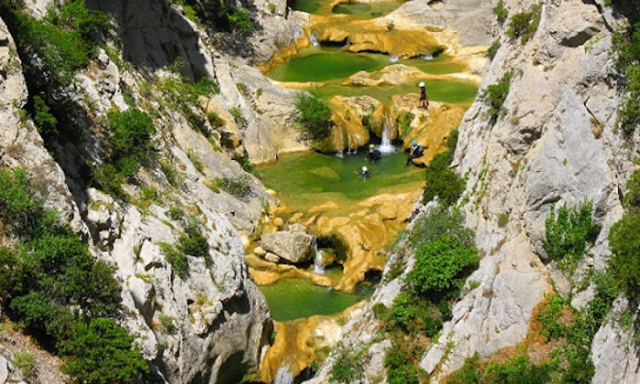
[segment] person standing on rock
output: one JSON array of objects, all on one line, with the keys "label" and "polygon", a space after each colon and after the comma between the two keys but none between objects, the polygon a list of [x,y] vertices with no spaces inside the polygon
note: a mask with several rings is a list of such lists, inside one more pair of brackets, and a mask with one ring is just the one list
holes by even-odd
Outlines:
[{"label": "person standing on rock", "polygon": [[423,108],[427,109],[429,105],[429,103],[427,97],[426,89],[425,84],[424,82],[420,82],[419,85],[420,99],[419,108]]}]

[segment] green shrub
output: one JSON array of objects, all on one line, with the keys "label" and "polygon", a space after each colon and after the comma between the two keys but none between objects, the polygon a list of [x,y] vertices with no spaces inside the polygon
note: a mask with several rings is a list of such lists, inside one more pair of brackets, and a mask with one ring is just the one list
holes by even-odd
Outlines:
[{"label": "green shrub", "polygon": [[[113,267],[95,259],[89,252],[88,247],[68,225],[60,223],[56,212],[43,209],[41,199],[36,198],[24,170],[7,171],[3,169],[0,173],[0,218],[6,231],[18,240],[10,252],[6,249],[0,249],[0,271],[18,271],[9,278],[14,282],[8,296],[4,278],[1,285],[3,305],[14,322],[19,322],[46,348],[66,357],[65,371],[70,374],[72,383],[99,383],[132,382],[141,373],[147,371],[147,365],[139,352],[132,348],[133,337],[120,328],[96,336],[88,331],[111,330],[115,322],[108,319],[96,320],[106,316],[117,317],[120,298],[120,288],[117,281],[113,276]],[[99,361],[101,365],[97,367],[93,362]],[[102,372],[103,368],[111,372]],[[91,338],[94,342],[86,343]]]},{"label": "green shrub", "polygon": [[494,14],[497,16],[498,21],[502,24],[507,19],[508,15],[508,9],[504,6],[504,2],[503,0],[499,0],[498,3],[493,9]]},{"label": "green shrub", "polygon": [[495,40],[488,49],[487,51],[487,55],[491,61],[493,60],[501,46],[501,44],[499,40]]},{"label": "green shrub", "polygon": [[565,308],[565,303],[562,297],[555,294],[547,297],[536,318],[541,323],[542,327],[540,334],[548,340],[561,338],[566,336],[568,329],[567,325],[563,323],[561,318],[562,312]]},{"label": "green shrub", "polygon": [[42,97],[34,94],[33,99],[34,116],[33,120],[40,134],[47,139],[58,137],[59,133],[57,126],[58,123],[56,118],[52,114],[50,109]]},{"label": "green shrub", "polygon": [[398,123],[399,131],[402,137],[407,137],[411,133],[412,129],[411,124],[415,116],[414,114],[408,111],[402,111],[398,117]]},{"label": "green shrub", "polygon": [[[373,313],[376,319],[382,321],[386,321],[389,313],[389,309],[382,303],[376,303],[372,308]],[[1,254],[0,252],[0,256],[1,258]],[[1,274],[0,277],[2,276]]]},{"label": "green shrub", "polygon": [[215,128],[219,128],[225,125],[225,121],[219,116],[217,112],[213,111],[209,111],[207,114],[207,119],[211,125],[211,126]]},{"label": "green shrub", "polygon": [[458,239],[464,247],[472,247],[474,243],[474,234],[472,230],[464,227],[464,215],[461,210],[447,207],[442,205],[437,205],[427,211],[422,215],[417,218],[408,236],[412,250],[418,250],[425,244],[446,236]]},{"label": "green shrub", "polygon": [[209,245],[207,240],[198,224],[191,222],[185,227],[185,234],[180,236],[178,240],[178,244],[177,248],[184,254],[199,257],[205,257],[209,255]]},{"label": "green shrub", "polygon": [[447,379],[446,384],[482,384],[482,375],[478,366],[479,356],[477,352],[476,352],[473,357],[467,358],[464,364],[461,368],[450,375]]},{"label": "green shrub", "polygon": [[234,32],[242,35],[246,34],[252,30],[254,25],[253,21],[251,20],[251,16],[249,12],[244,9],[237,9],[230,12],[229,18],[230,24],[233,31]]},{"label": "green shrub", "polygon": [[201,97],[207,98],[219,93],[219,85],[214,81],[204,77],[195,82],[191,82],[180,76],[170,76],[162,79],[159,84],[159,88],[163,93],[164,99],[171,107],[179,109],[192,127],[198,130],[206,136],[209,134],[205,129],[204,124],[204,112]]},{"label": "green shrub", "polygon": [[150,139],[155,132],[155,128],[150,116],[145,112],[135,109],[130,109],[124,112],[112,111],[108,113],[106,126],[109,133],[107,140],[108,152],[105,162],[94,170],[93,181],[105,191],[119,198],[126,198],[126,194],[122,188],[123,184],[134,176],[142,166],[149,166],[155,159],[155,150]]},{"label": "green shrub", "polygon": [[[12,35],[18,36],[17,42],[20,49],[28,57],[38,58],[33,60],[28,60],[24,63],[28,76],[33,76],[50,86],[69,86],[74,80],[75,72],[88,64],[91,57],[96,54],[97,40],[97,32],[105,28],[107,18],[105,13],[87,10],[84,0],[73,0],[66,3],[58,10],[52,6],[45,17],[39,20],[29,17],[27,13],[18,8],[14,8],[6,11],[13,12],[13,21],[19,32]],[[11,7],[10,1],[6,6]]]},{"label": "green shrub", "polygon": [[509,214],[504,212],[500,214],[499,213],[497,223],[500,228],[504,228],[509,222]]},{"label": "green shrub", "polygon": [[622,76],[619,82],[619,86],[626,94],[618,110],[618,124],[622,129],[625,134],[628,138],[634,133],[636,128],[640,123],[640,107],[637,102],[640,97],[640,22],[631,23],[625,28],[615,31],[613,35],[613,46],[615,54],[615,60],[618,71]]},{"label": "green shrub", "polygon": [[318,141],[331,135],[333,124],[331,120],[331,109],[323,100],[316,96],[305,92],[298,92],[295,99],[295,103],[297,110],[297,114],[295,118],[303,133],[303,138]]},{"label": "green shrub", "polygon": [[541,17],[541,4],[533,4],[528,11],[524,11],[513,15],[510,21],[506,32],[507,36],[513,39],[520,38],[520,42],[524,44],[535,34]]},{"label": "green shrub", "polygon": [[3,227],[15,233],[23,234],[30,230],[41,218],[43,214],[42,207],[42,199],[33,197],[35,193],[27,175],[27,170],[23,168],[19,168],[14,171],[0,169],[0,215]]},{"label": "green shrub", "polygon": [[227,111],[233,116],[235,122],[240,129],[242,129],[246,128],[248,123],[242,112],[242,111],[239,107],[236,106],[232,107]]},{"label": "green shrub", "polygon": [[608,262],[610,271],[622,291],[631,299],[636,298],[640,292],[640,230],[640,213],[633,213],[629,212],[624,215],[622,219],[613,225],[610,231],[609,238],[609,247],[611,251],[611,255]]},{"label": "green shrub", "polygon": [[434,159],[437,164],[432,163],[426,168],[425,175],[425,185],[422,198],[422,203],[426,203],[437,197],[444,205],[449,206],[453,205],[460,197],[464,191],[465,183],[454,171],[447,166],[443,167],[438,166],[437,158],[442,154],[438,154]]},{"label": "green shrub", "polygon": [[476,249],[472,247],[466,247],[455,237],[444,236],[419,247],[417,259],[413,269],[407,276],[406,280],[412,290],[419,294],[426,295],[433,297],[452,296],[457,295],[457,291],[462,287],[464,280],[472,270],[476,268],[479,261]]},{"label": "green shrub", "polygon": [[110,151],[109,160],[114,165],[122,172],[125,177],[131,177],[137,171],[140,166],[149,164],[154,158],[154,149],[151,142],[151,137],[155,132],[155,128],[150,116],[145,112],[135,109],[130,109],[124,112],[118,112],[112,111],[108,113],[108,128],[110,135],[107,142]]},{"label": "green shrub", "polygon": [[392,322],[392,326],[398,326],[406,331],[408,328],[410,323],[413,322],[419,310],[418,302],[412,292],[401,292],[395,299],[391,308],[390,309],[388,319]]},{"label": "green shrub", "polygon": [[411,356],[408,355],[406,350],[399,345],[395,343],[394,344],[385,356],[385,367],[387,367],[387,381],[391,384],[419,384],[420,382],[418,377],[420,370],[413,362]]},{"label": "green shrub", "polygon": [[59,344],[60,353],[74,356],[74,358],[67,361],[61,370],[73,377],[71,383],[96,384],[103,384],[132,382],[142,374],[149,371],[148,365],[143,358],[138,348],[133,346],[134,337],[112,320],[105,318],[95,318],[86,323],[81,321],[73,323],[70,337]]},{"label": "green shrub", "polygon": [[230,194],[239,198],[244,199],[250,196],[253,192],[251,187],[249,178],[246,176],[242,176],[240,177],[235,177],[229,178],[225,177],[216,179],[214,186],[215,188],[219,188],[224,190]]},{"label": "green shrub", "polygon": [[36,372],[35,371],[36,367],[35,362],[35,357],[32,353],[22,350],[23,351],[14,354],[13,366],[19,369],[24,377],[29,380],[34,380]]},{"label": "green shrub", "polygon": [[496,121],[502,111],[502,107],[508,95],[513,72],[506,72],[496,84],[489,85],[485,90],[483,90],[480,96],[483,100],[489,104],[490,108],[488,112],[492,122]]},{"label": "green shrub", "polygon": [[577,262],[584,254],[588,243],[593,243],[597,237],[600,231],[600,226],[593,222],[591,211],[591,203],[587,202],[580,205],[579,207],[570,209],[564,205],[556,211],[555,206],[552,206],[551,212],[545,221],[545,237],[543,240],[543,245],[549,258],[558,262],[560,267],[565,270],[572,270]]},{"label": "green shrub", "polygon": [[534,383],[538,384],[549,383],[551,380],[551,366],[547,364],[535,365],[531,362],[530,358],[525,354],[517,355],[501,364],[495,361],[491,362],[487,367],[484,373],[483,382],[506,384],[530,384]]},{"label": "green shrub", "polygon": [[361,353],[352,352],[342,348],[338,352],[336,360],[329,373],[329,378],[332,383],[343,383],[347,384],[352,382],[354,380],[358,380],[364,378],[364,365],[362,361]]},{"label": "green shrub", "polygon": [[453,205],[460,197],[464,191],[465,182],[450,167],[454,154],[458,139],[459,131],[456,129],[450,132],[446,142],[447,151],[436,154],[426,168],[425,175],[426,183],[423,191],[422,202],[426,203],[432,200],[437,196],[442,204],[449,206]]},{"label": "green shrub", "polygon": [[183,277],[187,275],[189,265],[188,264],[188,260],[185,254],[176,249],[173,245],[163,242],[158,244],[162,250],[164,254],[165,258],[170,265],[175,269],[178,276]]}]

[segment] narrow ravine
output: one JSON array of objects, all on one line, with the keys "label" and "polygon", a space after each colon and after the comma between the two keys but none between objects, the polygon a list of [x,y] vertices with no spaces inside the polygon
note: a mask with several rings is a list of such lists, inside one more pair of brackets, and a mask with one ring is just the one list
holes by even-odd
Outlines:
[{"label": "narrow ravine", "polygon": [[[446,54],[447,49],[430,33],[388,24],[381,28],[379,19],[403,4],[395,2],[368,3],[324,1],[294,4],[299,9],[312,13],[306,34],[294,49],[288,48],[260,68],[273,82],[283,87],[308,91],[330,104],[333,114],[334,127],[332,137],[314,145],[315,151],[280,155],[277,162],[257,167],[259,177],[280,201],[265,222],[260,239],[248,247],[247,261],[253,278],[266,296],[276,325],[276,337],[263,359],[258,380],[262,382],[285,382],[301,374],[309,375],[313,364],[321,362],[341,337],[341,327],[363,306],[359,303],[370,295],[385,265],[385,248],[404,227],[424,185],[422,166],[441,150],[450,130],[456,127],[476,95],[479,79],[467,62]],[[303,231],[313,238],[314,250],[303,262],[286,261],[268,249],[264,239],[272,233],[291,233]],[[409,167],[405,166],[406,150],[414,139],[425,148],[425,155]],[[418,109],[418,82],[426,82],[430,101],[430,109]],[[382,160],[373,164],[368,161],[367,149],[371,144],[382,152]],[[363,35],[374,40],[374,46],[363,47]],[[361,167],[367,167],[370,177],[361,178]]]}]

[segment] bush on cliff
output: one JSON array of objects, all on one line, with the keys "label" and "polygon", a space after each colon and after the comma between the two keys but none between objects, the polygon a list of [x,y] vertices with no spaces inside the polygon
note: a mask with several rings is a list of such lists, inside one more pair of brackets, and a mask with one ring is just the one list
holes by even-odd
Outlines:
[{"label": "bush on cliff", "polygon": [[[0,170],[0,218],[6,235],[10,235],[18,241],[11,248],[0,247],[0,294],[0,302],[12,320],[22,324],[42,345],[66,358],[66,369],[72,375],[71,382],[93,384],[131,382],[142,373],[147,371],[147,364],[132,343],[132,337],[111,319],[119,316],[120,287],[113,275],[113,268],[101,261],[96,260],[90,253],[88,247],[69,226],[60,222],[57,213],[43,208],[43,201],[36,193],[23,168],[14,171]],[[109,335],[118,336],[110,339],[101,334],[95,334],[97,328],[84,329],[84,324],[109,324]],[[99,356],[103,364],[99,366],[84,359],[89,356]],[[93,341],[76,348],[70,346],[87,338]],[[74,332],[83,329],[82,335]]]},{"label": "bush on cliff", "polygon": [[296,94],[295,104],[297,109],[296,119],[303,133],[303,138],[318,141],[328,137],[331,133],[333,124],[331,120],[331,109],[323,100],[316,96],[305,92],[300,92]]}]

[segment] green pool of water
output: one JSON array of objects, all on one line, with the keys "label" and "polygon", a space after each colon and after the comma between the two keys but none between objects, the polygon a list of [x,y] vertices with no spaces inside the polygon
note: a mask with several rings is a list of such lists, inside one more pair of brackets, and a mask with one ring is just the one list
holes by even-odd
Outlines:
[{"label": "green pool of water", "polygon": [[353,293],[346,293],[315,285],[306,279],[283,279],[271,285],[259,287],[266,299],[273,319],[281,322],[318,315],[334,315],[362,300],[369,298],[375,287],[375,283],[366,281],[360,284]]},{"label": "green pool of water", "polygon": [[[331,84],[320,87],[313,87],[310,91],[322,98],[327,100],[336,95],[351,96],[368,95],[384,103],[390,102],[394,94],[418,93],[418,89],[416,83],[409,84],[389,85],[382,86],[360,87],[347,86],[336,84]],[[428,96],[430,100],[436,100],[442,102],[460,104],[466,106],[470,105],[476,97],[478,87],[473,83],[461,80],[440,80],[426,79]]]},{"label": "green pool of water", "polygon": [[329,7],[330,0],[289,0],[288,4],[292,9],[309,13],[314,14],[320,14],[324,15],[332,13]]},{"label": "green pool of water", "polygon": [[[332,202],[347,207],[365,199],[382,193],[408,189],[412,186],[418,188],[424,177],[424,170],[413,166],[403,167],[408,155],[399,150],[392,154],[383,154],[381,160],[375,164],[370,164],[365,160],[366,150],[361,148],[358,154],[345,155],[341,158],[334,155],[321,154],[313,152],[281,155],[276,163],[257,167],[260,177],[265,185],[279,192],[278,198],[302,213],[311,206]],[[367,166],[371,174],[370,178],[362,179],[359,174],[362,166]],[[342,209],[339,214],[345,214]]]},{"label": "green pool of water", "polygon": [[[270,78],[277,81],[290,82],[326,81],[330,80],[344,79],[360,71],[375,72],[393,63],[388,55],[371,53],[355,53],[346,51],[338,47],[325,47],[319,46],[301,49],[299,53],[286,62],[275,67],[265,74]],[[426,73],[437,74],[458,73],[465,69],[463,65],[453,62],[451,58],[442,56],[431,60],[417,58],[397,61],[397,63],[416,67]]]},{"label": "green pool of water", "polygon": [[360,19],[369,19],[383,16],[398,8],[403,2],[393,1],[389,2],[363,3],[353,2],[339,4],[333,8],[332,12],[336,14],[342,14],[353,15]]}]

